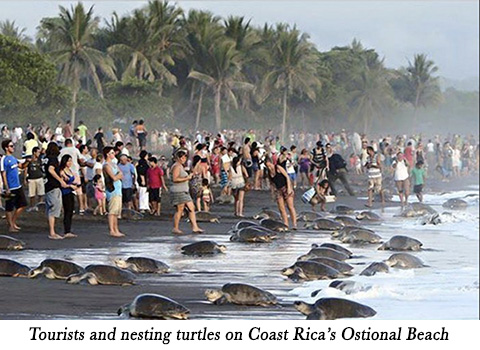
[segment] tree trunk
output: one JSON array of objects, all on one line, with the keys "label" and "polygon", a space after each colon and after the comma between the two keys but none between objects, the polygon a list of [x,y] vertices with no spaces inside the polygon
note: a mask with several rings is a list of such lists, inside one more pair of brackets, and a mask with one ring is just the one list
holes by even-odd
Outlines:
[{"label": "tree trunk", "polygon": [[415,100],[413,117],[412,126],[412,131],[414,134],[417,130],[417,114],[418,106],[420,98],[420,88],[418,88],[416,92],[416,96]]},{"label": "tree trunk", "polygon": [[200,122],[200,118],[201,114],[203,100],[204,90],[204,86],[201,86],[199,100],[197,110],[196,121],[195,126],[195,130],[198,130]]},{"label": "tree trunk", "polygon": [[75,74],[74,79],[73,87],[72,102],[71,121],[71,125],[72,131],[75,130],[76,114],[77,96],[80,89],[80,80],[78,66],[75,66],[74,73]]},{"label": "tree trunk", "polygon": [[221,130],[221,111],[220,107],[221,97],[221,85],[219,85],[216,87],[215,94],[215,116],[216,128],[217,132],[220,132]]},{"label": "tree trunk", "polygon": [[283,144],[285,142],[286,130],[286,123],[288,107],[287,105],[288,93],[288,87],[286,87],[284,91],[283,102],[283,110],[282,127],[281,138]]}]

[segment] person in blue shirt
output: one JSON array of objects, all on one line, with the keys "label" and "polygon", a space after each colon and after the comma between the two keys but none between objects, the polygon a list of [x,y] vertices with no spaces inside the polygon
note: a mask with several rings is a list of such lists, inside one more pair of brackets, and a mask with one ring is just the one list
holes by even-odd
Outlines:
[{"label": "person in blue shirt", "polygon": [[127,155],[123,154],[120,157],[120,161],[118,167],[123,174],[122,185],[122,200],[125,207],[132,210],[132,204],[134,193],[135,173],[135,168],[131,162],[129,162]]},{"label": "person in blue shirt", "polygon": [[7,139],[2,142],[2,148],[6,154],[1,160],[0,165],[0,169],[3,180],[4,188],[5,186],[4,196],[6,199],[5,207],[7,223],[9,227],[9,232],[18,232],[21,228],[17,225],[17,221],[20,215],[24,210],[27,205],[27,201],[19,177],[19,168],[23,168],[28,165],[28,161],[19,165],[18,161],[14,156],[14,143],[9,139]]}]

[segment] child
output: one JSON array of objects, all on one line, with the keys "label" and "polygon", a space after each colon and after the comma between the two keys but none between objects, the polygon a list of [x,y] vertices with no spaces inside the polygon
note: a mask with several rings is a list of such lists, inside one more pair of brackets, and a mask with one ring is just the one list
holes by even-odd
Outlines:
[{"label": "child", "polygon": [[419,201],[419,202],[423,202],[423,193],[422,193],[425,182],[426,173],[424,168],[423,167],[424,162],[420,160],[415,165],[411,172],[411,175],[414,179],[413,184],[414,182],[414,186],[413,190],[417,197]]},{"label": "child", "polygon": [[94,215],[98,215],[97,214],[99,211],[100,215],[106,215],[106,199],[105,190],[101,175],[97,174],[92,178],[95,188],[95,200],[96,198],[98,204],[94,211]]},{"label": "child", "polygon": [[202,200],[204,208],[204,211],[209,212],[210,204],[214,201],[212,192],[210,188],[208,179],[203,179],[202,182]]}]

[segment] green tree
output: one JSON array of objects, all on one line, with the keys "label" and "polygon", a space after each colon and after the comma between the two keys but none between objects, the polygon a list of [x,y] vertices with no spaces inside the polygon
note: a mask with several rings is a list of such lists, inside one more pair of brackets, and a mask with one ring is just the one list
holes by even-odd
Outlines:
[{"label": "green tree", "polygon": [[269,66],[262,85],[262,90],[270,89],[279,90],[282,94],[282,104],[283,108],[282,119],[282,140],[285,140],[287,122],[289,106],[289,97],[295,92],[301,95],[306,95],[310,100],[315,101],[317,89],[321,88],[321,81],[316,77],[317,57],[314,46],[308,40],[308,35],[300,33],[295,27],[291,30],[288,26],[282,25],[278,25],[270,51],[271,52]]},{"label": "green tree", "polygon": [[73,127],[75,124],[77,101],[78,94],[81,88],[82,79],[89,82],[92,82],[101,99],[103,95],[102,84],[99,75],[99,71],[112,80],[116,80],[114,68],[113,60],[102,52],[93,47],[93,36],[98,26],[99,19],[94,17],[93,12],[93,6],[86,12],[82,4],[78,3],[75,7],[72,6],[70,11],[60,5],[60,11],[59,18],[47,20],[42,22],[42,29],[46,35],[48,43],[46,47],[50,49],[49,53],[55,63],[59,68],[59,78],[61,82],[71,86],[72,92],[72,97],[71,122]]},{"label": "green tree", "polygon": [[0,21],[0,34],[17,40],[24,44],[30,44],[32,39],[25,34],[26,30],[26,28],[19,28],[19,27],[15,25],[15,21],[6,20],[4,21]]}]

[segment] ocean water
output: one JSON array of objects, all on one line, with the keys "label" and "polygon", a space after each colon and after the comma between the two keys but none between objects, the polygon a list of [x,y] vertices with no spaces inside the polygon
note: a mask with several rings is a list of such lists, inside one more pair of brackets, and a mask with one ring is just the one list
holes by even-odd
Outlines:
[{"label": "ocean water", "polygon": [[[479,197],[478,186],[470,186],[471,190],[425,195],[424,202],[430,205],[440,213],[443,222],[438,225],[422,225],[421,220],[416,218],[403,218],[395,216],[401,212],[399,207],[386,208],[383,213],[376,211],[386,220],[379,226],[372,227],[385,241],[394,235],[406,235],[420,240],[426,250],[410,253],[421,259],[429,267],[409,270],[390,269],[390,273],[382,273],[369,277],[357,275],[367,265],[360,265],[355,268],[355,275],[349,279],[358,283],[359,291],[347,295],[342,291],[328,287],[331,281],[316,281],[308,282],[290,291],[292,297],[309,302],[312,302],[321,297],[338,297],[350,299],[373,307],[378,312],[374,319],[402,319],[425,320],[443,319],[448,320],[479,319]],[[362,261],[383,261],[395,252],[375,250],[377,246],[353,249],[355,255],[363,255]],[[441,206],[449,198],[462,198],[470,204],[466,210],[447,210]],[[321,289],[315,298],[310,298],[311,292]],[[350,261],[355,264],[355,258]],[[452,214],[441,214],[445,212]]]}]

